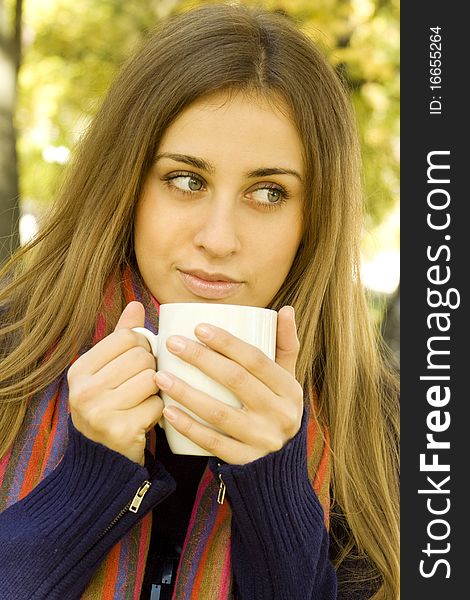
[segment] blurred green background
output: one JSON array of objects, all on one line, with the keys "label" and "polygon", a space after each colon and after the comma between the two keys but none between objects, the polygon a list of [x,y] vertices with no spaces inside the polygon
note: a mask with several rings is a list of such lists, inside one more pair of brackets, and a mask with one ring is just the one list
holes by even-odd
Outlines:
[{"label": "blurred green background", "polygon": [[[37,228],[37,223],[53,197],[70,152],[95,112],[117,69],[159,19],[210,1],[161,0],[79,0],[0,0],[0,236],[3,246],[1,262],[22,238],[24,242]],[[390,345],[398,352],[399,264],[399,0],[239,0],[241,4],[257,5],[289,14],[319,44],[331,62],[348,82],[357,116],[362,146],[364,166],[363,175],[367,215],[362,242],[363,254],[362,275],[369,292],[372,314],[384,327]],[[383,319],[387,305],[389,318]]]}]

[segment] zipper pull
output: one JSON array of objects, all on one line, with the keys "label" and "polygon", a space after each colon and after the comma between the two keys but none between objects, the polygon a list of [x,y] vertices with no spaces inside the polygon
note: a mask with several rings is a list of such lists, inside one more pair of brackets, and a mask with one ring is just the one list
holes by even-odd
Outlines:
[{"label": "zipper pull", "polygon": [[[226,490],[226,486],[224,482],[220,473],[218,475],[220,483],[219,488],[217,500],[217,501],[221,506],[224,502],[225,494]],[[218,467],[222,466],[220,465],[222,464],[218,463]]]},{"label": "zipper pull", "polygon": [[138,513],[137,512],[142,502],[145,495],[151,486],[151,482],[146,480],[139,488],[136,493],[129,507],[129,511],[134,513]]}]

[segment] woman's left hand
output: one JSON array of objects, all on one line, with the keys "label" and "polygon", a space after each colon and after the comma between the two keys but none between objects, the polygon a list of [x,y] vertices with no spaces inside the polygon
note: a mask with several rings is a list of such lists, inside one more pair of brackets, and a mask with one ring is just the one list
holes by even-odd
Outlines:
[{"label": "woman's left hand", "polygon": [[[278,312],[276,354],[275,363],[260,350],[218,327],[202,324],[196,328],[195,333],[202,344],[181,336],[171,336],[167,341],[167,348],[182,360],[191,364],[232,391],[242,404],[242,408],[234,408],[192,387],[171,373],[163,373],[171,384],[167,386],[159,371],[156,376],[158,386],[172,398],[218,430],[213,429],[200,423],[185,412],[173,406],[164,409],[163,414],[175,429],[210,453],[231,464],[245,464],[282,448],[299,430],[303,412],[303,389],[295,378],[295,367],[299,349],[293,308],[284,307]],[[185,347],[178,349],[171,344],[176,340],[183,342]]]}]

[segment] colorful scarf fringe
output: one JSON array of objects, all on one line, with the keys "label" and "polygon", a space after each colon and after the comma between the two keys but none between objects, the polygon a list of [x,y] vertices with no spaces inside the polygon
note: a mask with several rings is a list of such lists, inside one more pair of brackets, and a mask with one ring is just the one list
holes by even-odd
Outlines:
[{"label": "colorful scarf fringe", "polygon": [[[218,484],[207,466],[199,484],[179,565],[173,600],[228,600],[233,598],[230,545],[231,510],[228,502],[217,504]],[[40,482],[53,471],[63,456],[67,443],[67,419],[69,414],[66,379],[64,373],[38,397],[32,398],[21,430],[11,450],[0,463],[0,512],[25,496]],[[81,597],[85,600],[139,600],[150,539],[152,514],[149,514],[112,549],[95,574]],[[330,459],[328,447],[310,410],[307,440],[308,472],[314,489],[324,509],[325,521],[328,526],[329,505]],[[158,318],[159,304],[146,289],[138,275],[126,268],[122,283],[126,303],[136,299],[144,304],[146,312],[146,327],[158,332]],[[103,338],[105,329],[105,315],[100,315],[97,320],[94,343]],[[148,448],[155,454],[155,432],[148,436]],[[105,306],[114,287],[108,286]]]}]

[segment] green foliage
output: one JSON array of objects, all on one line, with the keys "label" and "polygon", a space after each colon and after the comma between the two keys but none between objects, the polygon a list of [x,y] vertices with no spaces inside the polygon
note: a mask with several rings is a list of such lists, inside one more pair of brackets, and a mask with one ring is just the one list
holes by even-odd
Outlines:
[{"label": "green foliage", "polygon": [[[17,118],[22,198],[48,204],[53,195],[62,169],[60,164],[44,160],[44,151],[48,146],[72,148],[96,110],[116,71],[155,22],[173,11],[182,11],[202,3],[192,0],[137,0],[130,2],[119,0],[82,0],[76,3],[66,0],[25,0],[24,14],[25,46],[23,65],[20,74],[20,91]],[[399,82],[398,77],[399,53],[399,0],[267,0],[256,2],[245,0],[245,4],[254,4],[287,13],[319,43],[335,66],[348,82],[356,110],[363,149],[366,202],[371,226],[380,221],[397,201],[398,191]]]}]

